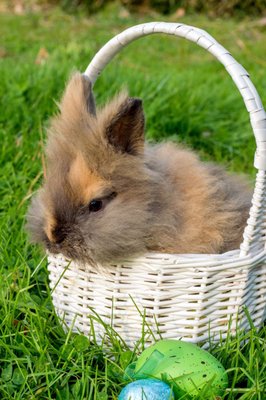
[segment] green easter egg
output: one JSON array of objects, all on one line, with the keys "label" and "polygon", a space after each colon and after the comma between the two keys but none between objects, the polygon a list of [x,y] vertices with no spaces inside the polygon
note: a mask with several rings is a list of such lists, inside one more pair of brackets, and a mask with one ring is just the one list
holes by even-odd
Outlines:
[{"label": "green easter egg", "polygon": [[224,390],[228,385],[228,378],[224,368],[218,360],[206,351],[191,343],[177,340],[161,340],[143,351],[135,364],[134,373],[134,378],[137,379],[151,377],[160,379],[172,385],[176,396],[181,396],[188,393],[192,397],[202,392],[205,396],[214,395],[218,396],[223,394]]}]

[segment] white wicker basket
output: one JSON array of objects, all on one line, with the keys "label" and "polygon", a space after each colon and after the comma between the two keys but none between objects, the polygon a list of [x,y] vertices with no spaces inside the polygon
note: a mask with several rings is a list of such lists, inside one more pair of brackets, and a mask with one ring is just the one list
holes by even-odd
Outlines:
[{"label": "white wicker basket", "polygon": [[[142,335],[143,313],[155,338],[160,334],[165,338],[182,338],[194,342],[205,341],[210,335],[214,340],[228,335],[228,328],[233,334],[237,326],[241,329],[247,329],[249,325],[243,306],[247,308],[255,326],[259,327],[266,318],[266,264],[265,241],[266,217],[265,213],[266,157],[266,115],[259,96],[246,71],[230,54],[227,50],[203,30],[177,23],[153,22],[135,26],[124,31],[113,38],[96,54],[85,72],[93,83],[103,69],[122,48],[139,37],[157,33],[163,33],[189,39],[210,52],[223,64],[238,88],[243,98],[249,114],[257,145],[254,165],[258,170],[250,214],[240,249],[219,255],[175,255],[151,253],[133,260],[125,258],[124,262],[109,269],[101,268],[97,271],[88,264],[85,268],[60,256],[49,255],[49,276],[55,310],[66,326],[89,335],[91,331],[91,316],[97,314],[101,317],[104,323],[110,324],[131,347]],[[103,325],[96,323],[96,337],[98,341],[104,333]]]}]

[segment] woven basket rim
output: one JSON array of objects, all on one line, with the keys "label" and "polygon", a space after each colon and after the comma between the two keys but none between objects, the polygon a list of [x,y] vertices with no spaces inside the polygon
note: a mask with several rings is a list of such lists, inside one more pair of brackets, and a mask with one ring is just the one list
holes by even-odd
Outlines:
[{"label": "woven basket rim", "polygon": [[[179,264],[186,265],[186,268],[191,269],[195,269],[208,270],[210,267],[212,271],[234,268],[232,269],[238,269],[249,268],[251,264],[254,264],[265,259],[265,251],[263,246],[260,246],[260,250],[248,255],[241,255],[239,249],[220,254],[172,254],[166,253],[150,252],[138,257],[125,258],[115,263],[104,265],[94,266],[100,274],[102,270],[104,275],[108,268],[122,266],[130,266],[134,265],[134,270],[139,265],[145,263],[147,270],[152,270],[157,271],[161,269],[165,269],[166,266],[178,269]],[[88,266],[67,258],[64,255],[60,254],[55,255],[47,252],[48,262],[62,262],[67,265],[75,266],[77,269],[86,270]]]}]

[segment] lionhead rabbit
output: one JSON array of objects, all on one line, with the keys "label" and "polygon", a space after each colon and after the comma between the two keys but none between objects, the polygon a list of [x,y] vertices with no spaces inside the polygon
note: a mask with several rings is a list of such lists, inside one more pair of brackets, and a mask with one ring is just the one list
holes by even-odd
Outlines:
[{"label": "lionhead rabbit", "polygon": [[52,253],[61,253],[67,257],[86,263],[106,263],[152,251],[175,253],[218,253],[237,248],[241,242],[243,231],[251,202],[250,191],[237,178],[228,176],[221,168],[201,162],[193,152],[169,143],[153,145],[144,143],[144,117],[141,100],[127,97],[125,93],[120,94],[103,108],[96,111],[90,82],[83,74],[75,73],[69,82],[60,105],[60,113],[52,120],[46,149],[47,171],[42,187],[32,201],[28,215],[28,226],[33,240],[43,244]]}]

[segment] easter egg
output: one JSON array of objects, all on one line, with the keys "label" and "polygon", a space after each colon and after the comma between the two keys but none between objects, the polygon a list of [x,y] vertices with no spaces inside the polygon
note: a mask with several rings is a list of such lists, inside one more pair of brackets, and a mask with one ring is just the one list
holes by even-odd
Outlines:
[{"label": "easter egg", "polygon": [[167,384],[159,380],[155,379],[142,379],[130,383],[125,387],[124,387],[119,396],[117,400],[142,400],[146,399],[153,400],[174,400],[172,389]]},{"label": "easter egg", "polygon": [[151,377],[160,379],[170,384],[173,388],[174,392],[177,397],[188,394],[192,397],[202,392],[206,396],[218,396],[223,394],[224,390],[228,385],[228,379],[224,368],[218,360],[206,351],[191,343],[177,340],[161,340],[143,351],[134,366],[131,366],[130,374],[134,379],[138,379]]}]

